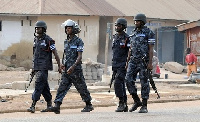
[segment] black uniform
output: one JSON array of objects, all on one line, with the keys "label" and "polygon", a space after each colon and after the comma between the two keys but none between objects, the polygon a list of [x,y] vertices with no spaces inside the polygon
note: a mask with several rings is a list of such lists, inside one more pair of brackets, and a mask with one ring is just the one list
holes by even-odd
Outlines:
[{"label": "black uniform", "polygon": [[55,41],[47,35],[45,33],[41,38],[35,37],[34,39],[33,56],[33,68],[36,73],[35,90],[32,95],[32,99],[33,101],[37,101],[40,99],[41,93],[47,102],[48,102],[52,100],[52,95],[51,95],[49,86],[48,81],[48,70],[52,70],[53,69],[52,60],[52,50],[56,49],[55,46]]},{"label": "black uniform", "polygon": [[129,42],[128,36],[124,31],[122,35],[115,34],[113,37],[113,42],[112,49],[113,51],[112,66],[113,73],[115,73],[115,84],[114,82],[115,93],[117,97],[125,102],[127,102],[127,98],[125,86],[125,81],[124,83],[126,73],[126,69],[125,69],[128,53],[130,45],[130,40]]}]

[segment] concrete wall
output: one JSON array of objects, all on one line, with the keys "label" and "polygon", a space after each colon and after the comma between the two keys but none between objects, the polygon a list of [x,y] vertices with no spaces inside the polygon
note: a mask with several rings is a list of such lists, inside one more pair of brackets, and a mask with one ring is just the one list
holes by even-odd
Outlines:
[{"label": "concrete wall", "polygon": [[[64,28],[61,27],[61,24],[68,19],[71,19],[78,22],[80,26],[81,30],[81,33],[77,35],[84,41],[85,47],[84,46],[83,60],[89,58],[95,61],[97,61],[98,50],[99,40],[99,17],[95,16],[82,16],[84,17],[76,16],[46,16],[32,17],[21,16],[23,17],[17,16],[1,16],[0,20],[2,21],[2,31],[0,31],[0,51],[2,52],[5,50],[14,43],[18,43],[21,41],[28,41],[32,42],[34,37],[34,32],[35,22],[39,20],[42,20],[46,22],[47,26],[47,34],[51,37],[56,41],[56,47],[59,53],[60,57],[62,56],[63,48],[63,43],[66,37],[66,35],[64,32]],[[22,19],[23,21],[23,27],[21,24]]]},{"label": "concrete wall", "polygon": [[[81,32],[77,35],[83,40],[84,44],[83,60],[89,58],[95,61],[97,61],[98,47],[99,42],[98,44],[99,36],[98,38],[99,30],[99,17],[94,16],[90,17],[89,16],[85,17],[69,16],[42,16],[38,17],[38,20],[42,20],[46,22],[48,27],[47,28],[47,34],[51,36],[56,42],[56,47],[58,51],[63,52],[63,45],[65,38],[66,40],[66,35],[64,31],[64,28],[61,27],[61,24],[68,19],[71,19],[79,23],[81,30]],[[61,53],[60,56],[62,55]]]}]

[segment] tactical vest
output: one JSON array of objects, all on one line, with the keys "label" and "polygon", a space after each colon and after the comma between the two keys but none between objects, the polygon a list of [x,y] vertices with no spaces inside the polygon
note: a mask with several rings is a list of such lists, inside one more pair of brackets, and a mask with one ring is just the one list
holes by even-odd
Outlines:
[{"label": "tactical vest", "polygon": [[33,54],[33,66],[34,70],[51,70],[53,69],[52,60],[52,51],[50,49],[50,41],[53,39],[48,36],[49,35],[44,35],[43,37],[39,39],[36,36],[34,39]]},{"label": "tactical vest", "polygon": [[[65,68],[68,69],[75,63],[78,57],[78,52],[83,52],[83,48],[84,44],[82,40],[76,36],[74,36],[72,40],[68,41],[67,38],[64,42],[64,60]],[[80,62],[75,68],[76,69],[82,69],[81,64]]]},{"label": "tactical vest", "polygon": [[128,36],[125,32],[121,35],[116,34],[114,35],[113,36],[113,41],[112,46],[113,54],[112,63],[112,67],[125,67],[127,59],[129,49],[130,43]]},{"label": "tactical vest", "polygon": [[[139,30],[134,30],[132,35],[130,35],[131,47],[131,59],[137,60],[141,60],[143,58],[146,60],[150,59],[149,58],[149,44],[153,44],[154,46],[155,40],[154,35],[155,35],[149,28],[145,27],[142,30],[138,31]],[[154,40],[154,43],[150,42],[150,40]]]}]

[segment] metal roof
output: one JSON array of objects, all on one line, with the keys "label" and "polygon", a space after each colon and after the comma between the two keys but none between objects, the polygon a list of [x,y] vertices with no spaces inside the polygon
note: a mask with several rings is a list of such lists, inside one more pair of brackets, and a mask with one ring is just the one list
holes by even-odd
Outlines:
[{"label": "metal roof", "polygon": [[189,29],[192,28],[199,26],[200,26],[200,20],[196,20],[198,21],[194,21],[180,24],[176,26],[178,29],[178,31],[184,31]]},{"label": "metal roof", "polygon": [[2,15],[6,14],[6,15],[10,14],[23,15],[75,15],[98,16],[133,16],[139,13],[143,13],[149,18],[169,19],[178,20],[188,20],[192,21],[200,19],[200,0],[55,0],[0,0],[0,14]]},{"label": "metal roof", "polygon": [[38,0],[17,0],[19,1],[15,0],[0,0],[0,14],[39,14],[39,4]]},{"label": "metal roof", "polygon": [[79,0],[93,12],[89,14],[93,15],[106,16],[124,16],[126,15],[119,10],[121,9],[117,9],[113,6],[107,2],[105,1],[107,0]]},{"label": "metal roof", "polygon": [[114,6],[127,16],[133,16],[139,13],[143,13],[149,18],[171,19],[180,20],[196,20],[200,19],[200,0],[122,0],[105,0],[109,3],[113,6]]},{"label": "metal roof", "polygon": [[82,4],[80,0],[55,0],[57,1],[51,0],[44,0],[46,1],[40,0],[43,1],[43,8],[42,6],[43,10],[40,12],[43,14],[48,14],[53,15],[57,14],[58,15],[62,14],[71,15],[88,15],[88,16],[90,15],[90,11],[86,6]]},{"label": "metal roof", "polygon": [[18,14],[22,15],[24,14],[35,15],[39,14],[46,15],[87,15],[110,16],[123,16],[124,14],[122,13],[114,7],[112,6],[104,0],[55,0],[57,1],[51,0],[0,0],[0,14]]}]

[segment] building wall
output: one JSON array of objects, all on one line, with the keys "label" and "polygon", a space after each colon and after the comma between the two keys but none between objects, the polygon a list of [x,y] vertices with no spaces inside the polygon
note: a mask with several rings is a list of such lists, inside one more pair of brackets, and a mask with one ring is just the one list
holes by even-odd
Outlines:
[{"label": "building wall", "polygon": [[[39,15],[38,20],[44,20],[47,24],[47,34],[51,36],[56,42],[56,46],[58,51],[63,52],[63,43],[66,38],[66,35],[62,26],[61,28],[61,24],[68,19],[71,19],[79,23],[81,30],[81,32],[77,35],[83,40],[84,44],[83,60],[89,58],[94,61],[97,61],[98,48],[98,44],[99,36],[98,38],[99,30],[99,17],[93,16],[79,17],[81,16],[40,16]],[[62,55],[61,53],[60,55]]]},{"label": "building wall", "polygon": [[192,52],[197,56],[198,60],[198,66],[200,66],[200,27],[198,26],[199,27],[195,27],[187,30],[187,35],[188,39],[187,37],[188,41],[187,39],[188,45],[187,43],[188,47],[190,47]]},{"label": "building wall", "polygon": [[[61,24],[68,19],[71,19],[77,21],[80,25],[81,31],[78,35],[83,41],[85,45],[84,46],[83,60],[89,58],[94,61],[97,61],[99,38],[99,17],[95,16],[41,16],[37,17],[29,16],[30,17],[24,16],[1,16],[0,20],[2,21],[2,31],[0,31],[0,49],[2,53],[5,50],[14,43],[18,43],[21,41],[28,41],[32,43],[34,36],[34,32],[35,24],[38,20],[42,20],[46,22],[47,26],[47,34],[51,37],[56,41],[56,47],[59,53],[60,57],[62,56],[63,48],[63,43],[66,37],[64,30],[65,29],[61,27]],[[22,24],[22,19],[23,21],[23,27]]]},{"label": "building wall", "polygon": [[0,51],[2,52],[6,50],[10,46],[12,46],[12,44],[19,43],[21,41],[27,41],[32,42],[34,37],[33,35],[34,31],[34,24],[36,20],[37,17],[33,17],[19,16],[1,16],[0,19],[2,23],[2,30],[0,32]]}]

